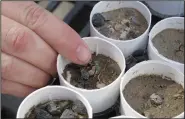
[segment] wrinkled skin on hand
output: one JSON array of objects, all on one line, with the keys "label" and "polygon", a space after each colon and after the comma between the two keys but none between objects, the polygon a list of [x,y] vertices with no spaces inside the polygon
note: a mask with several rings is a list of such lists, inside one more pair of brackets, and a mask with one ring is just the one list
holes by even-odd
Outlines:
[{"label": "wrinkled skin on hand", "polygon": [[81,39],[79,35],[75,31],[62,21],[52,14],[44,9],[38,6],[35,2],[31,1],[2,1],[1,10],[1,15],[2,43],[1,52],[2,50],[1,58],[2,56],[1,62],[2,66],[1,69],[2,89],[2,93],[7,94],[13,95],[21,97],[26,96],[33,91],[46,85],[51,76],[56,75],[56,61],[58,53],[67,58],[73,62],[79,64],[85,64],[91,59],[91,55],[87,46]]}]

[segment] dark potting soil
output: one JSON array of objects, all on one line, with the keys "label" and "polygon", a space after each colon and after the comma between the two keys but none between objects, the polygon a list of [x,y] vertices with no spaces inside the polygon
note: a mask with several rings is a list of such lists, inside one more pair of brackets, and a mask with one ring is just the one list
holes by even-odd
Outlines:
[{"label": "dark potting soil", "polygon": [[130,40],[136,38],[141,35],[145,32],[148,26],[148,24],[144,16],[137,10],[133,8],[119,8],[121,9],[116,9],[111,11],[100,13],[94,14],[92,18],[92,22],[93,24],[100,33],[107,37],[119,40]]},{"label": "dark potting soil", "polygon": [[154,37],[152,41],[154,45],[154,46],[158,51],[161,54],[167,58],[168,58],[175,61],[182,63],[184,63],[184,30],[172,29],[166,29],[159,33]]},{"label": "dark potting soil", "polygon": [[96,55],[95,52],[94,54],[93,52],[91,61],[87,64],[83,66],[72,63],[67,65],[66,66],[62,75],[67,81],[76,87],[87,89],[94,89],[101,88],[111,83],[120,75],[121,71],[121,70],[118,64],[113,60],[109,57],[105,56],[101,54]]},{"label": "dark potting soil", "polygon": [[29,111],[25,116],[25,118],[32,119],[44,119],[55,118],[53,119],[66,118],[64,119],[69,118],[88,118],[88,116],[86,108],[81,101],[77,100],[76,101],[64,100],[51,100],[53,101],[48,101],[44,103],[42,103],[36,106],[32,107]]},{"label": "dark potting soil", "polygon": [[[178,115],[184,111],[184,91],[183,87],[179,84],[175,83],[174,81],[165,79],[158,75],[142,75],[134,78],[128,83],[123,91],[123,95],[124,95],[126,100],[131,106],[134,109],[141,114],[147,117],[152,118],[170,118],[174,117]],[[170,79],[167,77],[166,77],[166,78]]]}]

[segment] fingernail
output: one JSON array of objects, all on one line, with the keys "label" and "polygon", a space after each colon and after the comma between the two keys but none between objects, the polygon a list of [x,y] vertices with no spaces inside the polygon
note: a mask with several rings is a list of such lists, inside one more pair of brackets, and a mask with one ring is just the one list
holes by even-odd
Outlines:
[{"label": "fingernail", "polygon": [[76,51],[77,55],[77,57],[80,61],[84,63],[88,63],[89,59],[90,61],[91,55],[91,54],[89,50],[84,46],[80,45],[80,47],[79,45]]}]

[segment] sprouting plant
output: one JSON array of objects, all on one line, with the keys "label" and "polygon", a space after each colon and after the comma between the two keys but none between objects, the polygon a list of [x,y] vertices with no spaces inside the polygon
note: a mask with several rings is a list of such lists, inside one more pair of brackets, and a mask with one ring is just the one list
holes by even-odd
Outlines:
[{"label": "sprouting plant", "polygon": [[97,75],[100,71],[99,61],[98,63],[98,61],[94,61],[95,65],[96,73]]}]

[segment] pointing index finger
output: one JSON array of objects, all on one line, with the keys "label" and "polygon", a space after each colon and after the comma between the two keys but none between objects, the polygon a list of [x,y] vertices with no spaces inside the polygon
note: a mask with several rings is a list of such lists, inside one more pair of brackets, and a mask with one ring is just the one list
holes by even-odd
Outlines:
[{"label": "pointing index finger", "polygon": [[49,12],[44,9],[40,7],[35,3],[30,1],[3,1],[2,4],[2,14],[28,27],[35,32],[41,37],[54,49],[60,54],[72,61],[72,62],[80,64],[84,64],[88,62],[90,60],[91,56],[90,52],[86,45],[81,39],[80,37],[75,31],[62,21],[60,20]]}]

